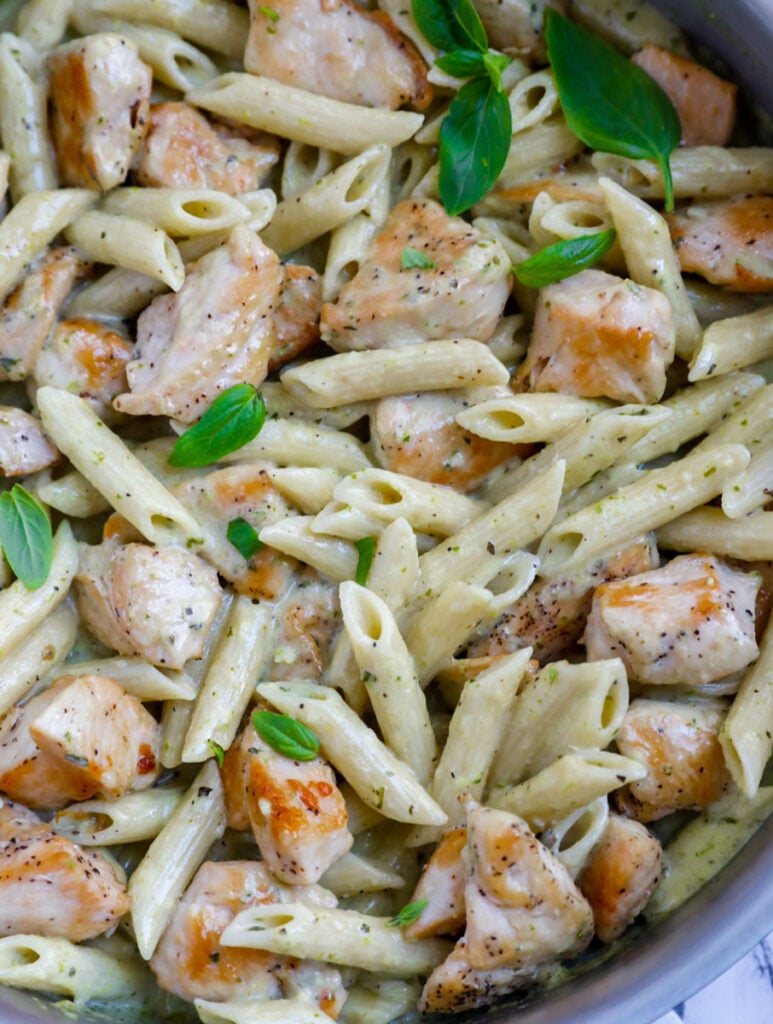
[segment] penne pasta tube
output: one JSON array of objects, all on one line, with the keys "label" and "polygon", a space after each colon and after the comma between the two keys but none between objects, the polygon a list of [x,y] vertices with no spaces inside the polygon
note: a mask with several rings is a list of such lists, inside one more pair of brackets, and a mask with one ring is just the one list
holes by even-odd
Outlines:
[{"label": "penne pasta tube", "polygon": [[540,560],[540,575],[550,578],[580,570],[594,559],[620,550],[637,537],[663,525],[719,495],[727,481],[742,471],[749,462],[749,452],[742,445],[724,444],[703,452],[692,453],[664,468],[650,471],[639,480],[609,495],[593,506],[581,509],[550,529],[542,539],[538,553]]},{"label": "penne pasta tube", "polygon": [[516,786],[499,786],[488,795],[491,806],[516,814],[528,822],[535,831],[556,825],[563,819],[589,804],[628,783],[642,779],[647,775],[647,768],[638,762],[610,751],[594,749],[576,751],[563,755],[535,775]]},{"label": "penne pasta tube", "polygon": [[453,945],[444,939],[407,940],[401,928],[390,927],[387,918],[378,918],[348,910],[309,906],[301,903],[286,903],[280,905],[256,906],[240,912],[221,934],[221,945],[244,948],[263,949],[280,954],[343,964],[384,974],[401,976],[427,973],[444,960]]},{"label": "penne pasta tube", "polygon": [[76,470],[72,470],[54,480],[50,479],[36,486],[36,494],[42,502],[65,515],[77,518],[86,518],[110,510],[110,505],[82,474]]},{"label": "penne pasta tube", "polygon": [[23,5],[17,14],[16,27],[19,37],[32,44],[37,50],[46,51],[53,48],[65,37],[74,0],[31,0]]},{"label": "penne pasta tube", "polygon": [[[0,592],[0,619],[4,624],[0,654],[0,664],[26,640],[33,632],[66,598],[78,566],[78,547],[68,523],[62,522],[54,535],[53,557],[48,577],[41,587],[31,592],[19,579]],[[23,672],[23,662],[16,662]]]},{"label": "penne pasta tube", "polygon": [[320,884],[340,898],[357,895],[366,892],[380,891],[386,889],[402,889],[406,880],[399,874],[393,871],[385,870],[373,862],[350,851],[342,856],[327,869],[320,880]]},{"label": "penne pasta tube", "polygon": [[68,601],[53,609],[11,652],[0,658],[0,717],[5,715],[33,689],[43,678],[59,668],[64,661],[75,640],[78,616]]},{"label": "penne pasta tube", "polygon": [[300,195],[318,181],[331,172],[339,161],[338,155],[331,150],[296,142],[289,142],[282,166],[280,189],[281,198],[285,200]]},{"label": "penne pasta tube", "polygon": [[370,206],[376,193],[387,177],[391,150],[386,145],[377,145],[368,149],[341,165],[313,184],[304,192],[278,204],[270,223],[262,233],[265,243],[283,257],[347,222]]},{"label": "penne pasta tube", "polygon": [[161,831],[154,840],[129,880],[132,926],[140,955],[146,960],[150,958],[182,894],[213,842],[221,837],[225,829],[225,809],[223,787],[215,762],[211,761],[204,765]]},{"label": "penne pasta tube", "polygon": [[163,4],[154,0],[78,0],[86,9],[98,14],[127,19],[134,22],[145,22],[174,31],[200,45],[231,58],[242,60],[249,26],[249,17],[247,11],[229,0],[164,0]]},{"label": "penne pasta tube", "polygon": [[330,1024],[334,1020],[325,1013],[305,994],[300,993],[289,998],[215,1002],[196,998],[193,1002],[202,1024]]},{"label": "penne pasta tube", "polygon": [[378,534],[383,527],[384,522],[352,506],[336,500],[333,500],[315,516],[311,525],[313,532],[351,540],[356,542],[364,537]]},{"label": "penne pasta tube", "polygon": [[471,406],[456,415],[456,423],[475,434],[490,440],[515,444],[555,441],[573,427],[582,423],[590,416],[609,408],[608,402],[584,399],[569,395],[546,393],[513,394],[487,400]]},{"label": "penne pasta tube", "polygon": [[256,438],[222,461],[226,463],[259,461],[263,459],[284,465],[333,469],[343,474],[366,468],[371,464],[362,444],[356,438],[332,427],[300,419],[277,418],[267,420]]},{"label": "penne pasta tube", "polygon": [[87,190],[77,189],[56,189],[32,192],[22,197],[0,222],[0,301],[4,299],[21,278],[31,263],[61,231],[97,200],[97,194]]},{"label": "penne pasta tube", "polygon": [[429,781],[436,756],[436,744],[425,699],[412,658],[389,608],[378,595],[352,581],[341,583],[339,592],[343,622],[384,741],[393,752],[411,768],[423,786]]},{"label": "penne pasta tube", "polygon": [[0,37],[0,133],[5,149],[13,155],[9,169],[9,179],[11,195],[15,202],[28,193],[56,189],[58,179],[46,128],[47,118],[47,101],[45,77],[41,59],[32,42],[4,32]]},{"label": "penne pasta tube", "polygon": [[310,516],[293,516],[262,528],[258,535],[262,542],[272,548],[309,565],[333,579],[338,581],[349,580],[354,577],[358,561],[358,553],[354,544],[336,537],[325,536],[314,532],[313,525],[314,519]]},{"label": "penne pasta tube", "polygon": [[217,115],[299,142],[348,155],[359,154],[371,146],[382,145],[393,147],[409,139],[424,121],[422,115],[416,113],[368,108],[313,94],[265,77],[243,73],[228,73],[188,93],[187,101]]},{"label": "penne pasta tube", "polygon": [[115,267],[95,280],[75,292],[65,305],[65,313],[71,317],[96,317],[130,319],[138,315],[155,298],[168,290],[165,284],[140,272],[119,267]]},{"label": "penne pasta tube", "polygon": [[564,818],[541,836],[541,841],[567,869],[572,878],[576,878],[582,870],[589,855],[601,838],[607,825],[609,816],[609,806],[607,798],[603,796]]},{"label": "penne pasta tube", "polygon": [[341,1024],[380,1024],[384,1021],[395,1021],[413,1011],[421,995],[421,985],[418,980],[410,979],[406,980],[366,974],[361,976],[348,991],[348,997],[338,1019]]},{"label": "penne pasta tube", "polygon": [[335,487],[341,476],[334,470],[322,467],[267,467],[266,471],[274,486],[306,515],[316,515],[332,500]]},{"label": "penne pasta tube", "polygon": [[773,304],[746,314],[714,322],[707,328],[690,364],[689,381],[702,380],[711,376],[728,373],[769,358],[773,355]]},{"label": "penne pasta tube", "polygon": [[98,949],[75,944],[63,938],[24,934],[17,934],[0,938],[0,984],[66,997],[72,1000],[76,1007],[80,1007],[92,1000],[114,1000],[137,996],[146,984],[146,974],[135,961],[116,958]]},{"label": "penne pasta tube", "polygon": [[729,518],[719,507],[705,507],[689,512],[659,528],[655,533],[659,547],[679,552],[710,551],[718,555],[751,562],[773,559],[773,512],[760,511],[748,516]]},{"label": "penne pasta tube", "polygon": [[[68,662],[66,666],[67,674],[77,676],[94,674],[108,677],[119,683],[126,691],[142,701],[171,700],[191,701],[196,697],[196,690],[192,681],[185,671],[169,669],[162,671],[139,657],[110,657],[79,662]],[[53,682],[53,676],[49,672],[49,677]]]},{"label": "penne pasta tube", "polygon": [[369,212],[365,211],[358,214],[332,231],[323,278],[323,300],[334,301],[341,289],[358,271],[365,258],[379,226],[379,222],[372,217]]},{"label": "penne pasta tube", "polygon": [[126,217],[99,211],[90,211],[80,216],[70,224],[65,233],[69,243],[78,246],[89,259],[135,271],[159,281],[175,291],[181,289],[185,275],[184,266],[179,250],[164,231],[136,218]]},{"label": "penne pasta tube", "polygon": [[562,116],[555,116],[549,120],[542,121],[520,132],[513,137],[505,164],[496,185],[497,189],[507,189],[542,176],[539,172],[567,162],[584,148],[579,140],[571,131]]},{"label": "penne pasta tube", "polygon": [[83,846],[107,846],[153,839],[157,836],[181,801],[184,795],[184,789],[179,787],[155,787],[144,791],[128,793],[116,800],[98,799],[86,800],[56,812],[51,823],[53,830]]},{"label": "penne pasta tube", "polygon": [[766,438],[762,440],[758,446],[750,448],[751,458],[749,465],[737,478],[726,485],[722,493],[721,505],[724,514],[732,518],[739,518],[761,509],[768,504],[773,487],[773,439],[769,432]]},{"label": "penne pasta tube", "polygon": [[314,732],[319,738],[324,755],[349,783],[361,799],[385,817],[411,824],[445,824],[446,815],[416,779],[412,771],[395,756],[333,689],[295,681],[291,686],[278,683],[262,683],[257,688],[257,694],[282,712],[300,721]]},{"label": "penne pasta tube", "polygon": [[552,73],[548,70],[541,70],[527,75],[519,80],[508,94],[508,101],[510,105],[513,135],[548,119],[559,111],[559,102],[558,91]]},{"label": "penne pasta tube", "polygon": [[421,381],[423,391],[443,390],[471,386],[501,385],[508,383],[509,375],[505,367],[479,342],[465,339],[419,343],[395,349],[377,349],[345,353],[320,359],[285,371],[281,379],[286,389],[300,401],[314,408],[321,408],[415,391],[417,382]]},{"label": "penne pasta tube", "polygon": [[237,199],[222,192],[208,189],[154,188],[126,188],[113,189],[100,204],[100,212],[146,221],[175,237],[191,237],[230,228],[248,219],[249,213],[245,205]]}]

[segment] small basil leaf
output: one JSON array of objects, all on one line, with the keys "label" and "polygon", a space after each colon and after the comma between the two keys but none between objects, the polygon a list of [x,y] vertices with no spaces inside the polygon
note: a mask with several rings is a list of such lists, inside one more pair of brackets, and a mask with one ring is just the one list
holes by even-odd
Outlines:
[{"label": "small basil leaf", "polygon": [[247,561],[265,545],[260,541],[258,534],[249,522],[242,517],[236,517],[229,521],[226,533],[227,539],[239,552],[243,558]]},{"label": "small basil leaf", "polygon": [[53,559],[53,541],[50,521],[39,501],[19,484],[14,484],[11,490],[0,494],[0,543],[11,568],[19,580],[30,590],[39,589],[48,577]]},{"label": "small basil leaf", "polygon": [[258,734],[272,749],[289,758],[299,761],[311,761],[316,757],[321,744],[315,734],[301,723],[285,715],[268,711],[255,711],[251,719]]},{"label": "small basil leaf", "polygon": [[413,17],[422,35],[434,46],[440,50],[448,52],[461,49],[476,49],[484,52],[488,47],[486,32],[474,7],[470,0],[412,0],[411,5]]},{"label": "small basil leaf", "polygon": [[265,422],[266,411],[264,401],[252,384],[243,383],[232,386],[215,399],[199,421],[179,437],[168,459],[170,464],[177,467],[199,467],[208,465],[239,449],[256,437]]},{"label": "small basil leaf", "polygon": [[207,744],[216,760],[218,767],[222,768],[224,763],[225,752],[223,747],[215,741],[210,739]]},{"label": "small basil leaf", "polygon": [[664,181],[666,210],[673,210],[673,185],[669,159],[681,138],[681,126],[679,116],[669,98],[651,76],[595,36],[549,7],[546,11],[545,39],[563,110],[569,128],[582,142],[594,149],[636,159],[654,159],[660,167]]},{"label": "small basil leaf", "polygon": [[503,91],[502,74],[507,67],[512,62],[512,58],[506,55],[489,50],[483,56],[483,62],[487,73],[498,91]]},{"label": "small basil leaf", "polygon": [[492,188],[504,166],[509,150],[512,133],[512,118],[507,96],[500,92],[487,76],[469,80],[456,94],[441,125],[439,157],[439,194],[444,207],[450,215],[456,215],[468,209]]},{"label": "small basil leaf", "polygon": [[359,554],[355,575],[355,581],[362,586],[366,585],[368,576],[374,556],[375,548],[375,538],[371,535],[354,542]]},{"label": "small basil leaf", "polygon": [[513,268],[515,275],[522,284],[532,288],[540,288],[573,275],[595,264],[614,244],[616,233],[614,228],[594,234],[561,241],[547,247]]},{"label": "small basil leaf", "polygon": [[387,927],[395,927],[408,926],[417,920],[428,904],[428,898],[424,899],[407,904],[391,919],[387,923]]},{"label": "small basil leaf", "polygon": [[487,72],[486,55],[478,51],[464,50],[456,50],[436,59],[435,63],[443,72],[460,79],[470,78]]},{"label": "small basil leaf", "polygon": [[406,270],[415,268],[422,269],[434,269],[436,265],[435,261],[425,253],[412,247],[406,246],[402,252],[401,263],[402,269]]}]

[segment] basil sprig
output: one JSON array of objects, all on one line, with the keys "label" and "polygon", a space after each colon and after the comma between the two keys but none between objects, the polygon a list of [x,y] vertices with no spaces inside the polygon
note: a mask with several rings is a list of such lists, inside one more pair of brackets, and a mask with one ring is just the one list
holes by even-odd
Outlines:
[{"label": "basil sprig", "polygon": [[679,116],[669,98],[653,78],[610,46],[549,6],[546,10],[545,40],[563,111],[569,128],[583,143],[597,150],[635,159],[654,159],[660,167],[664,183],[666,211],[672,210],[674,201],[670,157],[682,138]]},{"label": "basil sprig", "polygon": [[241,448],[255,438],[264,424],[266,415],[265,402],[252,384],[242,383],[230,387],[216,398],[198,422],[179,437],[167,460],[175,467],[199,467],[206,466]]},{"label": "basil sprig", "polygon": [[285,756],[297,761],[311,761],[316,757],[320,746],[319,740],[315,734],[301,723],[285,715],[269,711],[261,710],[253,713],[252,720],[258,734],[272,749]]},{"label": "basil sprig", "polygon": [[604,231],[567,240],[563,240],[548,246],[513,268],[515,275],[522,284],[532,288],[541,288],[571,276],[595,264],[614,244],[616,232],[613,228]]},{"label": "basil sprig", "polygon": [[456,77],[469,79],[457,92],[441,125],[439,151],[439,196],[448,214],[455,215],[468,209],[493,187],[506,161],[512,136],[512,119],[509,103],[502,84],[502,73],[512,59],[489,49],[485,28],[470,0],[412,0],[412,12],[418,27],[427,40],[444,53],[435,62],[441,70]]},{"label": "basil sprig", "polygon": [[354,542],[358,552],[358,560],[355,572],[355,581],[362,586],[366,586],[368,576],[374,556],[376,542],[374,536],[367,536]]},{"label": "basil sprig", "polygon": [[11,490],[0,494],[0,545],[11,568],[19,580],[30,590],[39,589],[48,577],[53,559],[53,539],[50,521],[39,501],[19,484],[14,484]]},{"label": "basil sprig", "polygon": [[263,548],[264,544],[260,540],[257,532],[247,520],[242,517],[236,517],[228,522],[226,533],[227,540],[235,547],[246,561]]},{"label": "basil sprig", "polygon": [[419,917],[428,904],[428,899],[426,898],[405,905],[392,919],[387,922],[387,927],[396,927],[407,926],[415,922]]}]

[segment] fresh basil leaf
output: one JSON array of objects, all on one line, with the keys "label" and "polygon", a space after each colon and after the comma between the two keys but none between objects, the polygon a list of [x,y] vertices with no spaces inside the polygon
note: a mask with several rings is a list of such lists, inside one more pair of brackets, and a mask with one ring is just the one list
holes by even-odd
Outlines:
[{"label": "fresh basil leaf", "polygon": [[215,399],[199,421],[179,437],[168,459],[170,464],[177,467],[199,467],[208,465],[239,449],[256,437],[265,422],[266,411],[264,401],[252,384],[243,383],[232,386]]},{"label": "fresh basil leaf", "polygon": [[258,534],[249,522],[242,517],[236,517],[229,521],[226,533],[227,539],[239,552],[246,561],[265,546],[259,538]]},{"label": "fresh basil leaf", "polygon": [[374,556],[376,539],[372,536],[368,536],[354,542],[359,554],[355,575],[355,581],[362,586],[366,585],[368,576]]},{"label": "fresh basil leaf", "polygon": [[439,157],[439,194],[444,207],[450,215],[456,215],[468,209],[492,188],[504,165],[509,151],[512,132],[512,118],[507,96],[498,90],[487,76],[469,80],[456,94],[441,125]]},{"label": "fresh basil leaf", "polygon": [[446,52],[463,49],[476,49],[484,53],[488,47],[487,35],[478,14],[470,0],[412,0],[411,5],[413,17],[422,35],[435,47]]},{"label": "fresh basil leaf", "polygon": [[216,760],[218,767],[222,768],[224,763],[225,752],[223,747],[214,740],[208,739],[207,744]]},{"label": "fresh basil leaf", "polygon": [[428,899],[425,898],[406,905],[391,919],[387,923],[387,927],[395,927],[408,926],[417,920],[428,904]]},{"label": "fresh basil leaf", "polygon": [[522,284],[532,288],[540,288],[573,275],[595,264],[614,244],[616,233],[614,228],[594,234],[560,241],[545,248],[513,268],[515,275]]},{"label": "fresh basil leaf", "polygon": [[512,61],[512,58],[504,54],[498,53],[492,50],[488,50],[483,56],[483,62],[487,73],[498,91],[503,91],[502,74]]},{"label": "fresh basil leaf", "polygon": [[679,116],[669,98],[651,76],[581,26],[567,19],[549,7],[546,11],[545,39],[562,106],[569,128],[582,142],[594,149],[636,159],[654,159],[660,167],[664,181],[666,210],[672,210],[674,201],[670,157],[682,138]]},{"label": "fresh basil leaf", "polygon": [[19,580],[30,590],[39,589],[48,577],[53,559],[53,541],[50,521],[39,501],[19,484],[14,484],[11,490],[0,494],[0,545],[11,568]]},{"label": "fresh basil leaf", "polygon": [[412,247],[406,246],[402,252],[401,263],[402,269],[406,270],[415,268],[422,269],[434,269],[436,265],[435,261],[425,253]]},{"label": "fresh basil leaf", "polygon": [[319,740],[314,733],[301,723],[285,715],[268,711],[255,711],[252,717],[253,724],[259,736],[275,751],[296,761],[311,761],[316,757],[320,746]]},{"label": "fresh basil leaf", "polygon": [[482,54],[478,51],[466,50],[455,50],[436,59],[435,64],[442,71],[457,78],[464,79],[487,73],[486,54]]}]

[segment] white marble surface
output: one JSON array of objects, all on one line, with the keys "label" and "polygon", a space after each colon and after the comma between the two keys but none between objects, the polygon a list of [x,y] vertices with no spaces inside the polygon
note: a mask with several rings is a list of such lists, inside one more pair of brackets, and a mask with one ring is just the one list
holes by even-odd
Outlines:
[{"label": "white marble surface", "polygon": [[654,1024],[771,1024],[773,1020],[773,932],[769,937],[761,943],[749,954],[703,990],[659,1020]]}]

